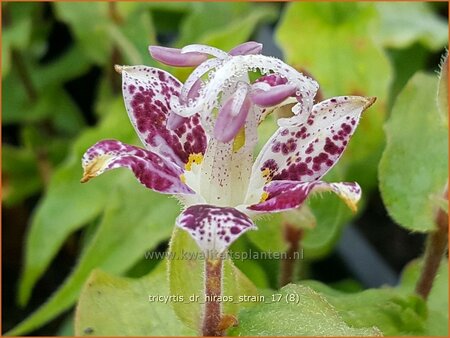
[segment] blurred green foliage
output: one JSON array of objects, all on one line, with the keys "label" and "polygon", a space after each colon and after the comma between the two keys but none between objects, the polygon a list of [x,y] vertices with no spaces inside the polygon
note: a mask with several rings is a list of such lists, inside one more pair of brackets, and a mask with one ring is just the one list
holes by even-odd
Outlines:
[{"label": "blurred green foliage", "polygon": [[[79,258],[69,276],[48,301],[8,334],[21,335],[31,332],[73,307],[81,292],[77,334],[84,334],[93,316],[124,315],[116,324],[97,316],[98,334],[193,334],[175,317],[196,309],[171,308],[161,305],[141,311],[139,298],[150,292],[168,294],[175,283],[182,284],[182,279],[166,282],[162,264],[143,279],[131,280],[108,275],[144,276],[157,264],[143,258],[145,251],[154,250],[169,239],[179,208],[175,200],[150,192],[139,185],[129,171],[117,171],[98,178],[86,185],[81,185],[81,156],[88,147],[101,139],[114,138],[133,144],[140,144],[128,118],[120,95],[120,78],[113,70],[113,64],[144,64],[167,69],[183,81],[190,71],[161,66],[148,57],[148,44],[179,46],[192,43],[206,43],[226,50],[257,35],[261,25],[271,28],[287,62],[311,74],[320,84],[323,97],[351,94],[377,96],[377,102],[366,114],[341,162],[327,175],[326,179],[357,181],[363,186],[364,198],[377,188],[377,167],[385,146],[384,121],[391,115],[386,130],[390,139],[380,170],[384,170],[384,191],[398,187],[395,198],[408,202],[408,194],[426,204],[429,218],[434,207],[443,202],[418,192],[400,181],[410,181],[418,162],[433,166],[440,172],[433,180],[433,194],[445,183],[442,174],[448,170],[437,160],[446,158],[445,128],[436,133],[431,125],[437,121],[435,81],[428,75],[415,76],[397,99],[398,94],[416,71],[429,69],[428,59],[448,44],[446,20],[436,14],[439,5],[422,3],[250,3],[150,2],[53,3],[2,3],[2,98],[3,150],[2,155],[3,207],[11,208],[38,200],[29,223],[24,248],[24,263],[18,290],[18,303],[23,306],[28,303],[35,287],[70,236],[82,228],[85,234]],[[313,324],[327,319],[336,330],[329,334],[371,334],[379,331],[358,329],[376,326],[385,334],[433,333],[446,334],[442,316],[422,322],[419,304],[411,299],[412,287],[400,294],[379,290],[348,298],[333,294],[326,286],[291,286],[281,292],[298,292],[311,308],[329,315],[313,318],[295,306],[263,305],[244,310],[238,319],[244,324],[234,334],[289,334],[288,327],[298,334],[297,325],[306,330],[304,334],[319,335]],[[354,217],[337,197],[327,196],[312,198],[307,205],[315,216],[315,227],[304,229],[305,264],[322,257],[332,251],[345,224]],[[233,246],[233,250],[285,251],[286,247],[280,228],[287,216],[277,215],[258,221],[259,230],[248,234]],[[276,287],[278,278],[276,262],[249,261],[235,262],[249,280],[229,261],[230,275],[246,281],[246,290],[255,290],[250,280],[259,287]],[[369,304],[377,312],[374,300],[383,298],[383,307],[411,311],[402,319],[405,326],[388,326],[398,315],[397,310],[381,312],[379,319],[345,316],[349,307]],[[418,209],[386,202],[394,219],[407,229],[427,231],[433,227],[427,222],[404,214]],[[399,152],[388,155],[396,146],[406,150],[418,132],[421,136],[415,140],[423,150],[412,160],[402,149],[402,161],[392,161],[406,168],[392,167],[397,176],[388,172],[387,158],[399,156]],[[173,333],[158,325],[145,327],[135,324],[156,315],[167,321]],[[100,290],[114,297],[103,315],[97,306],[106,307],[92,295],[93,290]],[[260,130],[261,139],[267,139],[274,129],[274,119],[269,120]],[[129,316],[122,308],[124,302],[139,316]],[[433,300],[428,311],[445,312]],[[430,126],[428,135],[412,129],[424,126]],[[399,134],[406,118],[411,129]],[[431,176],[424,165],[422,178]],[[363,199],[358,216],[365,212]],[[287,319],[272,323],[274,317]],[[253,326],[256,317],[260,326]],[[416,328],[410,323],[417,319]],[[235,314],[239,309],[228,309]]]}]

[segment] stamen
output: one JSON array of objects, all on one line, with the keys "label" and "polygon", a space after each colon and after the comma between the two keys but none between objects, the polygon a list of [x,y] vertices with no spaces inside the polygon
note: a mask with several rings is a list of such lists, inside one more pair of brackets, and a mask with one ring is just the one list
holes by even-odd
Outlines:
[{"label": "stamen", "polygon": [[233,96],[233,103],[231,109],[231,116],[235,116],[239,114],[240,110],[247,95],[249,90],[248,88],[248,84],[243,82],[239,82],[237,86],[237,88]]},{"label": "stamen", "polygon": [[196,68],[190,75],[186,81],[181,89],[180,94],[180,103],[184,104],[184,103],[188,102],[188,99],[196,84],[201,78],[201,77],[212,69],[218,67],[223,61],[219,59],[209,59]]},{"label": "stamen", "polygon": [[236,152],[245,145],[246,138],[245,135],[245,126],[243,126],[239,131],[235,137],[233,143],[232,151]]},{"label": "stamen", "polygon": [[251,108],[252,104],[248,94],[248,86],[245,84],[239,86],[234,95],[228,98],[219,111],[214,128],[214,135],[217,140],[226,143],[232,140],[238,133],[245,123],[248,114]]},{"label": "stamen", "polygon": [[[214,75],[205,87],[201,95],[192,105],[186,106],[179,106],[174,101],[174,107],[181,116],[189,116],[199,112],[203,114],[209,114],[217,103],[217,98],[224,88],[236,81],[246,72],[258,69],[264,74],[275,73],[284,78],[291,84],[297,88],[298,92],[302,94],[303,98],[302,103],[297,103],[293,108],[294,115],[303,113],[307,114],[311,111],[313,104],[313,100],[318,88],[317,82],[300,73],[290,66],[275,58],[259,55],[239,55],[231,57],[226,62],[219,60],[220,67],[216,67]],[[187,94],[190,88],[185,86],[181,89]],[[196,81],[199,76],[197,75],[192,81],[192,83]],[[197,68],[198,69],[208,62],[209,60]]]},{"label": "stamen", "polygon": [[217,48],[205,45],[199,44],[192,44],[186,46],[181,49],[181,53],[190,53],[194,52],[197,53],[208,54],[218,58],[224,59],[228,57],[228,53],[225,52]]},{"label": "stamen", "polygon": [[261,107],[269,107],[277,105],[281,103],[291,96],[295,94],[296,90],[296,86],[289,84],[281,85],[272,87],[266,91],[258,89],[251,92],[251,97],[252,101],[257,105]]},{"label": "stamen", "polygon": [[250,41],[239,45],[235,47],[229,51],[229,54],[233,56],[239,55],[243,55],[258,54],[262,51],[263,45],[259,43],[252,41]]},{"label": "stamen", "polygon": [[197,66],[201,64],[208,59],[208,55],[204,53],[194,52],[182,52],[182,50],[174,48],[163,47],[157,46],[149,46],[149,51],[152,57],[156,60],[162,63],[170,66],[181,67],[192,67]]},{"label": "stamen", "polygon": [[199,96],[200,95],[200,91],[203,85],[203,82],[201,78],[200,78],[195,82],[194,83],[189,91],[188,96],[187,94],[188,102],[190,101],[188,100],[193,100]]}]

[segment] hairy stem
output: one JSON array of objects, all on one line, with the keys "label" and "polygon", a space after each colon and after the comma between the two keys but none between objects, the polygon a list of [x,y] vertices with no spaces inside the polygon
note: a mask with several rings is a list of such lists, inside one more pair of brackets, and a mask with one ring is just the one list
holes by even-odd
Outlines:
[{"label": "hairy stem", "polygon": [[202,332],[203,336],[222,336],[223,334],[219,327],[222,318],[220,297],[222,293],[222,259],[215,259],[205,258],[205,297],[204,314],[202,328]]},{"label": "hairy stem", "polygon": [[[433,232],[429,234],[427,239],[423,264],[421,273],[416,285],[416,293],[426,300],[431,290],[441,261],[446,251],[448,244],[448,216],[446,212],[441,209],[439,209],[436,216],[437,229]],[[448,190],[445,191],[445,197],[448,194]]]},{"label": "hairy stem", "polygon": [[281,260],[280,277],[280,286],[283,286],[294,281],[296,272],[296,264],[300,255],[300,242],[302,235],[302,230],[288,223],[284,223],[284,239],[288,244],[288,248],[286,252],[286,258]]}]

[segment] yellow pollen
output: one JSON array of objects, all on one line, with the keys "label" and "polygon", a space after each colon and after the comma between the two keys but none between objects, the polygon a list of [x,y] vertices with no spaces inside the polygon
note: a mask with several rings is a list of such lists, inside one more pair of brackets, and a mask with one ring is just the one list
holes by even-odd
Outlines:
[{"label": "yellow pollen", "polygon": [[180,181],[181,179],[182,183],[186,183],[186,179],[184,174],[181,174],[180,177]]},{"label": "yellow pollen", "polygon": [[264,191],[261,196],[259,204],[260,203],[261,203],[267,200],[269,196],[269,193],[268,193]]},{"label": "yellow pollen", "polygon": [[267,183],[271,181],[271,172],[269,168],[265,168],[265,169],[261,171],[261,173],[266,182]]},{"label": "yellow pollen", "polygon": [[243,126],[238,132],[235,137],[233,143],[233,151],[236,152],[245,144],[245,126]]},{"label": "yellow pollen", "polygon": [[188,172],[189,171],[192,169],[192,165],[193,163],[198,164],[198,165],[202,163],[203,159],[203,155],[201,153],[197,153],[195,154],[190,154],[188,160],[189,161],[185,164],[185,168]]}]

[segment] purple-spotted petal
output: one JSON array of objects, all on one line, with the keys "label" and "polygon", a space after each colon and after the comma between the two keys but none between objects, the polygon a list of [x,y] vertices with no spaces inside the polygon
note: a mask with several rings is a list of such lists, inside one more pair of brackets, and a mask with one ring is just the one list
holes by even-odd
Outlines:
[{"label": "purple-spotted petal", "polygon": [[355,212],[357,203],[361,196],[361,189],[357,183],[329,183],[321,181],[307,182],[283,181],[273,181],[264,188],[265,193],[268,194],[265,200],[247,208],[251,210],[261,212],[277,212],[289,209],[294,209],[301,205],[306,199],[311,192],[323,192],[332,191],[345,201],[351,210]]},{"label": "purple-spotted petal", "polygon": [[162,63],[170,66],[181,67],[190,67],[197,66],[207,60],[208,56],[207,54],[196,52],[186,53],[182,53],[180,49],[164,47],[156,46],[149,46],[149,52],[154,59]]},{"label": "purple-spotted petal", "polygon": [[267,90],[258,90],[260,89],[254,90],[251,95],[252,102],[261,107],[269,107],[277,105],[281,103],[291,96],[296,93],[296,87],[292,85],[287,84],[280,85],[274,86]]},{"label": "purple-spotted petal", "polygon": [[182,167],[188,160],[190,154],[197,153],[204,154],[207,143],[207,139],[198,114],[181,119],[176,116],[171,116],[176,121],[171,121],[171,127],[176,129],[170,129],[168,125],[168,115],[173,113],[171,107],[171,98],[177,98],[180,92],[181,84],[177,79],[165,71],[145,66],[121,67],[123,79],[123,94],[128,114],[133,125],[146,148],[167,158]]},{"label": "purple-spotted petal", "polygon": [[234,95],[228,98],[221,108],[214,126],[214,135],[217,140],[225,143],[231,141],[237,134],[244,124],[252,104],[248,94],[248,88],[246,84],[241,85],[243,86],[239,86]]},{"label": "purple-spotted petal", "polygon": [[219,207],[208,205],[195,205],[188,208],[180,214],[176,221],[176,225],[189,233],[203,252],[209,255],[219,255],[225,251],[235,240],[248,230],[256,229],[256,227],[249,217],[234,208],[226,207]]},{"label": "purple-spotted petal", "polygon": [[170,112],[167,119],[167,128],[170,130],[175,130],[185,123],[187,118],[181,116],[173,112]]},{"label": "purple-spotted petal", "polygon": [[162,193],[175,194],[193,194],[194,192],[185,184],[181,181],[182,169],[157,154],[141,148],[125,144],[115,140],[105,140],[97,143],[86,151],[82,159],[82,165],[84,170],[84,174],[81,182],[85,182],[109,170],[122,167],[126,167],[132,170],[139,182],[148,188]]},{"label": "purple-spotted petal", "polygon": [[240,55],[258,54],[262,51],[263,45],[259,43],[253,41],[249,41],[239,45],[235,47],[229,51],[229,54],[233,56]]},{"label": "purple-spotted petal", "polygon": [[269,180],[285,180],[309,182],[319,179],[337,162],[356,128],[362,112],[373,103],[376,99],[356,96],[344,96],[327,100],[315,105],[309,117],[302,123],[296,126],[279,128],[263,148],[255,162],[252,173],[255,177],[262,174]]}]

